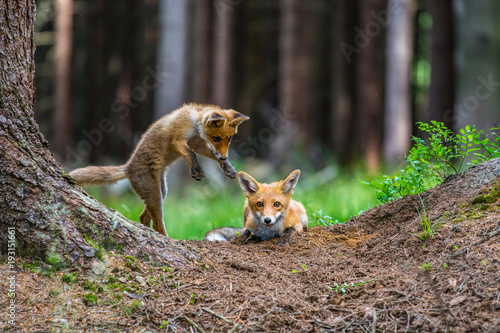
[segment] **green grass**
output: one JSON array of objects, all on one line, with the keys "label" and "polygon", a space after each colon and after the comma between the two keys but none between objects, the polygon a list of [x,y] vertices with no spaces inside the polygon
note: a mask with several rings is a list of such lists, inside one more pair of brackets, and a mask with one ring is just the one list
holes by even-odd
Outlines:
[{"label": "green grass", "polygon": [[[170,237],[177,239],[202,239],[205,233],[215,227],[230,226],[243,227],[243,207],[245,199],[237,181],[228,179],[224,182],[225,187],[219,188],[207,181],[199,182],[187,180],[182,195],[170,189],[164,205],[164,219],[166,229]],[[344,222],[354,215],[375,205],[377,201],[374,191],[360,183],[360,179],[366,179],[365,175],[360,174],[331,176],[325,179],[324,175],[318,174],[306,175],[302,174],[293,196],[295,200],[301,201],[309,212],[320,211],[338,221]],[[127,218],[138,222],[143,208],[142,201],[132,191],[128,191],[123,194],[111,194],[108,187],[86,187],[87,192],[107,206],[118,211]],[[310,217],[310,226],[314,226],[312,222]],[[276,181],[281,177],[275,177]]]}]

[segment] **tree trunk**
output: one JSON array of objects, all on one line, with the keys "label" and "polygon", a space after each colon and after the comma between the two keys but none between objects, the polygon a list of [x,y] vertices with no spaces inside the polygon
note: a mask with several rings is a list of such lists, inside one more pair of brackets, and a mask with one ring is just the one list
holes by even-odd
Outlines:
[{"label": "tree trunk", "polygon": [[126,219],[119,214],[106,208],[82,191],[79,187],[72,185],[66,174],[48,149],[48,144],[34,121],[33,111],[35,98],[34,73],[35,69],[34,56],[33,30],[35,18],[35,0],[28,1],[6,0],[0,8],[0,69],[0,80],[2,84],[0,92],[0,153],[3,157],[0,161],[0,176],[2,183],[0,190],[0,249],[7,249],[8,231],[15,230],[16,244],[16,255],[44,259],[57,257],[66,264],[76,266],[94,260],[96,256],[96,248],[86,240],[92,240],[101,247],[108,249],[114,248],[118,251],[140,257],[148,257],[154,260],[176,264],[183,264],[188,258],[196,255],[180,243],[176,243],[141,225]]},{"label": "tree trunk", "polygon": [[64,147],[72,144],[70,137],[71,128],[70,111],[71,63],[71,59],[73,20],[73,0],[60,0],[56,2],[56,21],[55,64],[56,68],[55,83],[55,104],[54,119],[55,123],[54,130],[54,137],[55,149],[60,157],[64,157]]},{"label": "tree trunk", "polygon": [[[271,150],[272,162],[277,167],[289,159],[291,144],[307,144],[312,146],[316,136],[311,127],[312,117],[310,112],[311,104],[311,56],[310,41],[307,33],[310,29],[309,22],[310,10],[305,3],[298,0],[281,0],[280,45],[279,92],[279,108],[284,116],[288,130],[280,134],[275,141]],[[307,148],[302,150],[307,152]]]},{"label": "tree trunk", "polygon": [[383,70],[384,66],[383,49],[383,39],[385,27],[375,18],[373,13],[380,13],[385,7],[385,0],[362,0],[360,11],[360,25],[357,31],[357,40],[364,40],[356,46],[361,49],[359,56],[359,63],[357,69],[358,94],[357,95],[358,100],[357,104],[358,110],[357,114],[359,121],[360,150],[369,172],[375,172],[379,168],[381,153],[383,126],[383,98],[384,94],[383,83]]},{"label": "tree trunk", "polygon": [[331,139],[335,155],[343,166],[353,162],[352,154],[355,150],[353,137],[355,137],[354,133],[355,115],[356,110],[355,103],[355,87],[356,77],[351,74],[355,71],[356,61],[356,52],[347,57],[343,48],[347,45],[346,41],[353,41],[355,36],[356,16],[358,9],[357,1],[349,0],[335,1],[333,25],[333,53],[332,86],[332,101],[331,130]]},{"label": "tree trunk", "polygon": [[160,0],[159,5],[159,30],[160,35],[158,47],[158,55],[157,60],[161,73],[165,73],[156,90],[155,99],[155,118],[159,118],[167,113],[176,109],[184,103],[186,70],[187,63],[186,50],[188,27],[188,1],[168,0]]},{"label": "tree trunk", "polygon": [[[455,44],[455,26],[452,0],[428,0],[429,7],[432,18],[431,43],[431,80],[429,90],[428,121],[434,120],[442,122],[449,128],[452,128],[453,106],[455,99],[455,64],[454,60]],[[475,6],[480,6],[480,4],[475,4]]]},{"label": "tree trunk", "polygon": [[206,0],[199,0],[192,4],[193,18],[191,23],[193,32],[192,35],[192,47],[190,52],[192,59],[192,73],[189,74],[192,81],[191,88],[191,101],[198,103],[210,103],[211,61],[211,30],[212,32],[211,17],[212,1]]},{"label": "tree trunk", "polygon": [[212,91],[212,102],[224,108],[230,108],[232,103],[232,83],[233,78],[232,74],[233,66],[233,33],[234,9],[227,3],[223,1],[213,1],[216,13],[214,27],[213,52],[213,73],[211,85]]},{"label": "tree trunk", "polygon": [[410,77],[410,70],[412,58],[413,18],[415,3],[413,0],[396,0],[391,3],[395,10],[388,9],[391,17],[387,27],[386,58],[386,86],[385,103],[384,126],[384,150],[385,160],[388,165],[394,165],[401,161],[409,150],[412,124],[411,96]]},{"label": "tree trunk", "polygon": [[136,17],[139,5],[137,0],[126,0],[122,10],[121,16],[123,21],[122,30],[123,35],[121,43],[121,65],[119,73],[116,95],[116,99],[120,106],[122,113],[128,116],[118,116],[119,121],[120,153],[121,160],[126,160],[129,156],[134,146],[133,133],[133,122],[132,111],[137,104],[132,95],[134,80],[134,64],[137,64],[135,55],[135,51],[138,46],[136,42],[135,33],[140,30]]},{"label": "tree trunk", "polygon": [[457,99],[453,114],[445,114],[446,118],[451,119],[456,129],[462,128],[468,125],[475,125],[479,129],[490,129],[494,124],[499,122],[498,112],[500,103],[500,33],[500,22],[497,18],[500,14],[500,1],[495,0],[473,1],[457,0],[457,55]]},{"label": "tree trunk", "polygon": [[[106,29],[105,14],[110,6],[103,1],[90,1],[89,8],[88,23],[90,32],[89,37],[88,82],[87,94],[88,106],[85,111],[87,112],[86,122],[83,127],[83,130],[90,132],[95,129],[99,129],[101,120],[105,118],[110,105],[106,98],[109,87],[108,82],[110,76],[106,65],[109,58],[109,50],[107,37],[105,33]],[[98,143],[92,143],[84,136],[82,141],[77,144],[75,150],[77,155],[69,165],[80,166],[85,163],[94,163],[100,160],[106,153],[106,149],[108,138],[104,135],[102,140],[96,141]],[[69,155],[66,160],[70,160]],[[105,77],[102,76],[105,72]]]}]

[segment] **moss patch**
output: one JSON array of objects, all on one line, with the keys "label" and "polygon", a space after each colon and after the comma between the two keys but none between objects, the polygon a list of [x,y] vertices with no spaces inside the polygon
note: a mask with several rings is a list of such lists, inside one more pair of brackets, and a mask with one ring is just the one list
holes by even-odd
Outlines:
[{"label": "moss patch", "polygon": [[478,204],[493,203],[497,201],[500,197],[500,187],[498,186],[493,186],[495,187],[491,187],[489,193],[484,194],[476,196],[472,201],[472,205]]}]

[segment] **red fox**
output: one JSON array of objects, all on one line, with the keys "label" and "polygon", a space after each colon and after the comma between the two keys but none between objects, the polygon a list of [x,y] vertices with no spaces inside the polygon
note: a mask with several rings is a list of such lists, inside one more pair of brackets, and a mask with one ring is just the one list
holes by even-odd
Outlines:
[{"label": "red fox", "polygon": [[131,187],[139,196],[144,201],[145,207],[140,216],[140,220],[143,225],[150,227],[153,220],[153,229],[164,235],[168,236],[164,226],[163,217],[163,203],[167,194],[167,183],[166,179],[168,166],[180,157],[185,158],[191,170],[191,176],[199,182],[204,178],[204,173],[197,160],[196,153],[218,161],[226,176],[235,179],[237,172],[227,159],[229,145],[234,134],[236,134],[238,125],[250,118],[233,110],[225,110],[212,105],[187,104],[154,122],[140,139],[127,163],[121,166],[90,166],[72,171],[68,174],[79,184],[110,184],[125,178],[129,179]]},{"label": "red fox", "polygon": [[295,232],[307,231],[308,224],[308,220],[305,208],[301,203],[291,199],[292,194],[300,176],[300,170],[295,170],[290,175],[280,182],[275,182],[271,184],[263,184],[259,183],[247,173],[243,172],[238,173],[238,179],[244,194],[247,198],[244,207],[244,228],[236,228],[226,227],[209,231],[205,236],[205,240],[214,241],[232,241],[238,239],[239,242],[245,242],[249,237],[253,236],[261,240],[265,240],[279,236],[278,244],[284,244],[289,243],[292,236]]}]

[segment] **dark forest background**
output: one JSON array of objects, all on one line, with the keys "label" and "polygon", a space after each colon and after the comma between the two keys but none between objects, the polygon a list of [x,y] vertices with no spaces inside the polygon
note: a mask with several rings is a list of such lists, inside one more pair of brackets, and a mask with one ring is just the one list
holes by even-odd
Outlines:
[{"label": "dark forest background", "polygon": [[56,156],[69,169],[87,164],[116,164],[125,162],[135,144],[151,122],[187,102],[210,103],[237,110],[251,117],[251,121],[240,127],[240,133],[232,145],[231,159],[247,162],[261,161],[277,169],[307,165],[310,170],[319,170],[333,163],[347,168],[361,164],[372,173],[401,162],[411,143],[411,135],[417,135],[415,122],[437,120],[456,130],[468,124],[483,129],[490,129],[499,119],[500,91],[500,0],[334,0],[129,0],[115,1],[39,0],[36,25],[37,96],[36,117]]}]

